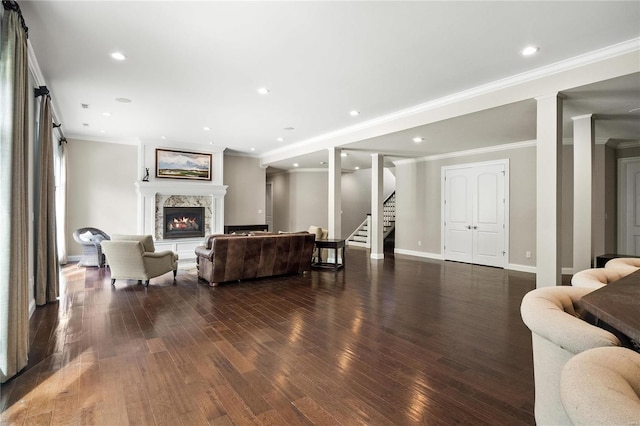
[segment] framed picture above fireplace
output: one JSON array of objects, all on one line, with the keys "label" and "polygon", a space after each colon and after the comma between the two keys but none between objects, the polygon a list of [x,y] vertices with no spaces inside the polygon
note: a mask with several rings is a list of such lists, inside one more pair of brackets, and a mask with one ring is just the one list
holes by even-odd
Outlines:
[{"label": "framed picture above fireplace", "polygon": [[212,155],[210,154],[163,149],[156,149],[156,178],[186,179],[195,180],[203,180],[212,181]]}]

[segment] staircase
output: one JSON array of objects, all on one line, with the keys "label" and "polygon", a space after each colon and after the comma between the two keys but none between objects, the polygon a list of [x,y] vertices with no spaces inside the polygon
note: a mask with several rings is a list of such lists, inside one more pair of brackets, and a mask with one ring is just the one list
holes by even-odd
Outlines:
[{"label": "staircase", "polygon": [[[370,238],[369,229],[371,229],[371,215],[368,213],[366,218],[362,223],[347,239],[347,245],[370,248]],[[383,202],[383,227],[384,239],[395,229],[395,191]]]}]

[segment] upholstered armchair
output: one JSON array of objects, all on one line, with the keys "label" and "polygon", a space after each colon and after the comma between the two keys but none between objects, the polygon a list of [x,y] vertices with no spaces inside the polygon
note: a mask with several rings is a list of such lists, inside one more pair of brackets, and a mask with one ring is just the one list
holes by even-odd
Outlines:
[{"label": "upholstered armchair", "polygon": [[83,255],[81,259],[78,263],[79,266],[91,266],[104,267],[105,259],[101,246],[102,241],[110,240],[109,235],[99,229],[90,227],[78,228],[73,233],[73,237],[76,242],[81,245],[83,251]]},{"label": "upholstered armchair", "polygon": [[560,388],[560,382],[562,370],[566,363],[575,355],[590,349],[599,347],[620,346],[620,341],[615,335],[582,319],[578,301],[585,295],[594,290],[589,288],[560,286],[539,288],[531,291],[524,296],[521,305],[521,315],[524,322],[531,331],[532,339],[535,392],[534,411],[536,423],[540,425],[569,425],[571,422],[562,404]]},{"label": "upholstered armchair", "polygon": [[[328,230],[313,225],[309,227],[308,232],[315,235],[315,240],[324,240],[328,238]],[[312,257],[312,261],[314,262],[318,261],[318,248],[314,246]],[[320,253],[325,262],[328,256],[328,249],[320,249],[321,251]]]},{"label": "upholstered armchair", "polygon": [[102,247],[111,271],[111,285],[115,284],[116,279],[132,279],[140,282],[144,281],[144,285],[148,286],[150,279],[172,271],[175,280],[178,264],[178,255],[171,251],[156,252],[151,235],[113,235],[111,241],[104,241]]}]

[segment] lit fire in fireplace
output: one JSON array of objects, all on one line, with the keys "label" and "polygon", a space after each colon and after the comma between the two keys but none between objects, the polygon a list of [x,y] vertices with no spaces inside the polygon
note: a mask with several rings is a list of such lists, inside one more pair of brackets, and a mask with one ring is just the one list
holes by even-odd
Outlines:
[{"label": "lit fire in fireplace", "polygon": [[199,230],[199,225],[197,222],[196,218],[190,217],[182,217],[180,218],[175,218],[167,224],[167,229],[170,231],[188,231],[192,230],[196,231]]}]

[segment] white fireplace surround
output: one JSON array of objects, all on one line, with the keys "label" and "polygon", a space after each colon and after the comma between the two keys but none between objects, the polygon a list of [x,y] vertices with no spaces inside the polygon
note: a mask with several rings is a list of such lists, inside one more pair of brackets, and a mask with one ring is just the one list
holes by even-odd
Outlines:
[{"label": "white fireplace surround", "polygon": [[150,182],[137,181],[135,185],[138,196],[138,205],[137,224],[138,234],[146,234],[156,236],[156,195],[172,196],[170,195],[192,196],[211,197],[212,217],[210,228],[205,230],[205,235],[224,232],[224,198],[226,194],[227,186],[198,182],[169,181],[167,182],[156,180]]}]

